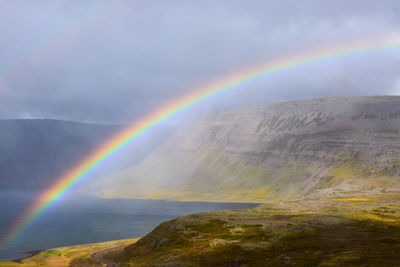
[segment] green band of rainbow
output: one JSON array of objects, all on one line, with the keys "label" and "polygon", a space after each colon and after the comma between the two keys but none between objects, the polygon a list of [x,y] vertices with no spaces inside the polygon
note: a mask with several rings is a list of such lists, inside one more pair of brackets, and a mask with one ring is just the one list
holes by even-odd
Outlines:
[{"label": "green band of rainbow", "polygon": [[283,58],[266,64],[260,67],[225,78],[220,81],[199,89],[195,90],[191,93],[155,111],[145,118],[124,130],[112,138],[91,155],[69,172],[60,178],[39,197],[19,218],[10,228],[6,233],[6,237],[2,242],[2,248],[6,246],[20,234],[25,228],[31,224],[53,204],[64,197],[70,190],[76,186],[91,173],[106,162],[123,148],[136,141],[141,137],[159,125],[190,108],[207,100],[223,93],[236,89],[252,85],[254,82],[263,80],[272,77],[277,74],[283,73],[314,64],[348,56],[388,50],[400,48],[400,40],[399,35],[393,34],[387,34],[380,37],[317,50]]}]

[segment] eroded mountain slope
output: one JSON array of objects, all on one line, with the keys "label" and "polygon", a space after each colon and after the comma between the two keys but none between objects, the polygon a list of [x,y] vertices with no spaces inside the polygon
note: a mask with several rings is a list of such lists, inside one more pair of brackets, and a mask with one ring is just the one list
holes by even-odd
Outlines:
[{"label": "eroded mountain slope", "polygon": [[138,165],[105,178],[90,187],[90,191],[105,197],[130,198],[156,198],[180,200],[233,201],[251,201],[260,202],[271,199],[297,198],[306,196],[313,198],[400,192],[400,96],[380,96],[378,97],[339,97],[280,103],[213,112],[201,116],[177,130],[153,153]]}]

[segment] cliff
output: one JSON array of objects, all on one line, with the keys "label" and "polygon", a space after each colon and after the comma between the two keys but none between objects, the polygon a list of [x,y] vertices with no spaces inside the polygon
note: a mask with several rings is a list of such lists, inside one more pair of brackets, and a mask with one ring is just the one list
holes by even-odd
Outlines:
[{"label": "cliff", "polygon": [[338,97],[278,103],[213,112],[201,116],[178,129],[159,147],[138,165],[124,170],[104,178],[92,185],[89,191],[102,197],[117,198],[148,198],[182,200],[227,201],[246,201],[261,202],[272,199],[290,199],[302,197],[312,198],[357,196],[368,194],[394,193],[400,191],[400,96],[377,96],[373,97]]}]

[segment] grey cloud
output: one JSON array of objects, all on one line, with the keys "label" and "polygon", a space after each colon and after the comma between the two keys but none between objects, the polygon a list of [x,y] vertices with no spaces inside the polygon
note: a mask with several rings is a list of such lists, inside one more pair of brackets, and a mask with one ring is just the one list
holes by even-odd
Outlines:
[{"label": "grey cloud", "polygon": [[[117,122],[131,122],[179,96],[210,82],[270,60],[309,49],[387,32],[397,32],[400,25],[399,1],[289,1],[241,1],[237,0],[205,1],[186,1],[182,0],[160,1],[136,1],[120,0],[114,1],[74,0],[46,1],[2,0],[0,4],[0,97],[0,114],[5,118],[24,116],[59,118],[88,121]],[[245,90],[240,90],[200,106],[196,111],[262,103],[275,101],[334,95],[353,95],[394,94],[398,86],[400,61],[397,52],[386,52],[379,54],[340,60],[295,71]]]}]

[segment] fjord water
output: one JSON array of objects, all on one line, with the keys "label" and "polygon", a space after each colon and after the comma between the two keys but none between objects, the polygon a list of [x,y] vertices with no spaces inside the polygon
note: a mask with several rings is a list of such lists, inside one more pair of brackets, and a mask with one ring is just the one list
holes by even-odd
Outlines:
[{"label": "fjord water", "polygon": [[[215,210],[245,208],[254,207],[258,204],[242,203],[218,203],[196,202],[175,202],[151,200],[119,199],[101,199],[84,196],[68,198],[57,204],[45,214],[40,217],[6,248],[0,251],[0,260],[17,259],[30,256],[33,251],[50,248],[129,238],[140,237],[148,233],[161,222],[192,213]],[[9,192],[0,193],[0,239],[5,237],[7,228],[33,200],[37,194],[30,192]]]}]

